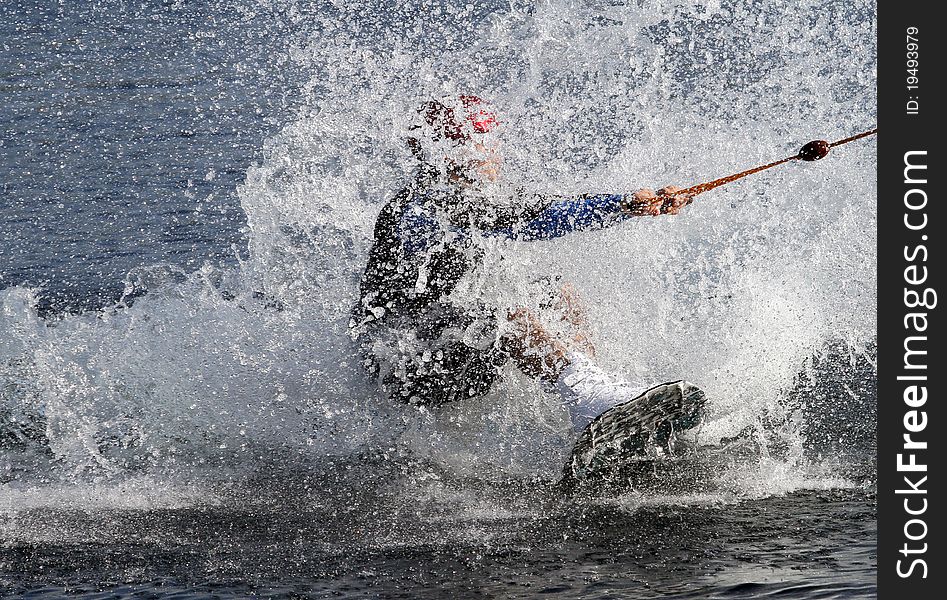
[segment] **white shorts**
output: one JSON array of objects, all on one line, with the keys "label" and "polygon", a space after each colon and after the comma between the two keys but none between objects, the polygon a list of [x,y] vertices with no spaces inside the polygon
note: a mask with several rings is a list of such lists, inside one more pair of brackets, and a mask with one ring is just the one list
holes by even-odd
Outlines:
[{"label": "white shorts", "polygon": [[572,353],[568,356],[570,363],[562,372],[555,387],[569,411],[574,431],[581,432],[595,418],[612,407],[636,398],[649,388],[635,384],[609,374],[593,364],[589,358],[579,353]]}]

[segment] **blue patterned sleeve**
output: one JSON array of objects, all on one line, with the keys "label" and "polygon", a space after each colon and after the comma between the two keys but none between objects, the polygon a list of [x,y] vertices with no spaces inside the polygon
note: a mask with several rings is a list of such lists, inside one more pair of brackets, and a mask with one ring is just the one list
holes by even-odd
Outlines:
[{"label": "blue patterned sleeve", "polygon": [[537,240],[554,239],[575,231],[602,229],[625,219],[628,215],[621,210],[621,204],[624,196],[619,194],[612,195],[594,195],[563,199],[553,203],[537,216],[524,224],[495,231],[492,234],[520,240]]}]

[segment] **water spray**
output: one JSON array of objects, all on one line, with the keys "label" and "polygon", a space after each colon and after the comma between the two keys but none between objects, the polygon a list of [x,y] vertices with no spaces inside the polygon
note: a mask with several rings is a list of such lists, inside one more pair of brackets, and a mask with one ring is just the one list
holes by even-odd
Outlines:
[{"label": "water spray", "polygon": [[823,140],[810,141],[801,148],[797,154],[786,158],[737,173],[693,186],[677,193],[687,195],[692,197],[720,186],[729,183],[758,172],[763,171],[793,160],[801,160],[809,162],[819,160],[827,156],[831,148],[837,147],[877,133],[877,128],[869,130],[831,143]]}]

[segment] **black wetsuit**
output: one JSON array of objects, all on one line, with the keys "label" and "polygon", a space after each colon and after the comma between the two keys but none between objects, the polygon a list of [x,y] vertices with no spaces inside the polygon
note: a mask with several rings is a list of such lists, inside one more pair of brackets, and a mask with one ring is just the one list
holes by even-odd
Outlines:
[{"label": "black wetsuit", "polygon": [[534,196],[521,198],[517,208],[479,216],[452,209],[465,201],[458,188],[431,186],[417,183],[400,192],[383,207],[376,221],[373,246],[361,281],[359,305],[353,310],[352,333],[360,342],[366,365],[388,395],[413,404],[434,405],[479,396],[489,391],[509,357],[500,343],[494,311],[475,301],[462,308],[448,299],[460,280],[479,265],[483,256],[472,234],[529,240],[554,238],[576,230],[602,228],[627,216],[620,210],[622,195],[603,195],[568,198]]}]

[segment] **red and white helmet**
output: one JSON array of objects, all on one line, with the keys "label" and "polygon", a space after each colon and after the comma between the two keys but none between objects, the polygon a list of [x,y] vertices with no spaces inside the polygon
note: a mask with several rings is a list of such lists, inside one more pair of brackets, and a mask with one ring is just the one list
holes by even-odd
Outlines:
[{"label": "red and white helmet", "polygon": [[468,141],[477,134],[485,134],[496,128],[499,123],[495,112],[487,103],[477,96],[471,95],[461,95],[455,100],[450,99],[440,101],[434,100],[424,103],[419,111],[429,131],[427,133],[437,138],[444,138],[460,142]]},{"label": "red and white helmet", "polygon": [[412,149],[426,157],[445,152],[449,154],[450,150],[481,139],[499,125],[499,121],[493,108],[478,96],[472,95],[462,95],[458,97],[427,101],[418,108],[419,119],[412,128],[412,133],[408,141]]}]

